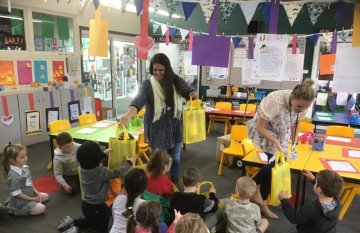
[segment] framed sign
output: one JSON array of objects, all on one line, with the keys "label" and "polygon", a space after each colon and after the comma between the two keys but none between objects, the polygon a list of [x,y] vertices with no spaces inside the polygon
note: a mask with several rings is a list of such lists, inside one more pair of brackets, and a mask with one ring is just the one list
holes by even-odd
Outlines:
[{"label": "framed sign", "polygon": [[49,131],[49,124],[54,121],[60,119],[60,116],[59,107],[55,107],[51,108],[47,108],[45,109],[46,113],[46,121],[47,131]]},{"label": "framed sign", "polygon": [[26,124],[25,135],[34,135],[41,134],[41,128],[40,111],[26,111],[25,114]]},{"label": "framed sign", "polygon": [[77,122],[81,112],[80,111],[80,104],[79,100],[75,101],[72,101],[68,103],[68,107],[69,117],[70,123],[72,123]]}]

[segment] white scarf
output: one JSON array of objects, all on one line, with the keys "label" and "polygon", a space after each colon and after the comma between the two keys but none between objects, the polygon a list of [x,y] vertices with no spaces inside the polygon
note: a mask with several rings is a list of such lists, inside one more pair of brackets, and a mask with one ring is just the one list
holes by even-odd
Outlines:
[{"label": "white scarf", "polygon": [[[165,110],[166,112],[166,105],[164,92],[162,87],[158,80],[155,77],[151,76],[150,81],[152,87],[154,98],[154,113],[153,122],[157,121],[162,115]],[[182,98],[176,90],[174,85],[173,87],[174,89],[174,98],[173,96],[174,102],[174,118],[181,119],[182,113]]]}]

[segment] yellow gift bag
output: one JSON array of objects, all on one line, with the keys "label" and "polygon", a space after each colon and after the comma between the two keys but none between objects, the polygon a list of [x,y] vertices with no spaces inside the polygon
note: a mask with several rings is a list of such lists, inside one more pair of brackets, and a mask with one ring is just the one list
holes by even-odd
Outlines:
[{"label": "yellow gift bag", "polygon": [[280,205],[280,200],[278,199],[278,195],[280,191],[287,191],[290,195],[291,193],[291,176],[289,164],[289,161],[285,161],[285,158],[283,153],[278,151],[276,154],[275,165],[272,169],[272,173],[271,190],[270,199],[268,204],[271,205],[275,206]]},{"label": "yellow gift bag", "polygon": [[116,129],[116,137],[110,137],[109,140],[109,149],[110,147],[111,151],[109,154],[108,163],[108,167],[111,169],[115,169],[119,167],[123,164],[124,164],[128,156],[129,157],[134,156],[136,153],[136,140],[134,139],[130,139],[129,135],[125,127],[123,125],[123,133],[124,135],[123,140],[119,140],[120,130],[120,124]]},{"label": "yellow gift bag", "polygon": [[200,142],[206,140],[206,126],[205,111],[203,107],[202,108],[201,100],[197,99],[197,100],[191,100],[187,102],[187,107],[183,112],[183,125],[184,143],[187,144],[195,143]]}]

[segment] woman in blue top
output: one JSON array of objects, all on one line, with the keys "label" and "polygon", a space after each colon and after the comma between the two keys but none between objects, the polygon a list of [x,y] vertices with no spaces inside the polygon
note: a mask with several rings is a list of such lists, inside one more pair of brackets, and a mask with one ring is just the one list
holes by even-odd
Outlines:
[{"label": "woman in blue top", "polygon": [[171,179],[176,183],[179,175],[179,169],[181,148],[183,140],[182,118],[182,97],[187,99],[191,96],[194,100],[198,98],[197,94],[191,86],[186,83],[186,81],[174,73],[169,59],[164,53],[158,53],[153,56],[150,62],[149,70],[152,78],[143,82],[138,94],[130,104],[127,114],[121,118],[120,123],[127,124],[132,117],[145,106],[146,110],[144,117],[144,133],[145,137],[149,142],[152,149],[160,148],[168,152],[173,159],[172,166],[170,172]]}]

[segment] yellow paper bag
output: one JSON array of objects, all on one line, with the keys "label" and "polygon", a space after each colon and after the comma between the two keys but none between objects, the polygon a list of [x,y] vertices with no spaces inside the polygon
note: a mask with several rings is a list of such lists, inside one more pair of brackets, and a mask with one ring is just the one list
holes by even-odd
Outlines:
[{"label": "yellow paper bag", "polygon": [[122,140],[119,139],[120,131],[119,125],[116,130],[116,137],[110,137],[109,140],[109,147],[111,150],[109,154],[108,162],[108,166],[110,169],[114,169],[118,168],[125,163],[127,157],[135,156],[136,152],[136,140],[132,139],[130,139],[129,135],[125,127],[123,127],[124,139]]},{"label": "yellow paper bag", "polygon": [[186,104],[190,107],[183,111],[183,127],[184,143],[187,144],[195,143],[200,142],[206,140],[206,126],[205,111],[202,107],[201,104],[201,100],[197,100],[191,101],[191,100]]},{"label": "yellow paper bag", "polygon": [[287,191],[290,195],[291,193],[291,176],[289,164],[289,161],[285,161],[285,158],[283,153],[278,151],[276,154],[275,165],[272,169],[271,191],[270,196],[270,200],[268,204],[271,205],[276,206],[280,205],[280,200],[278,199],[278,195],[280,191]]}]

